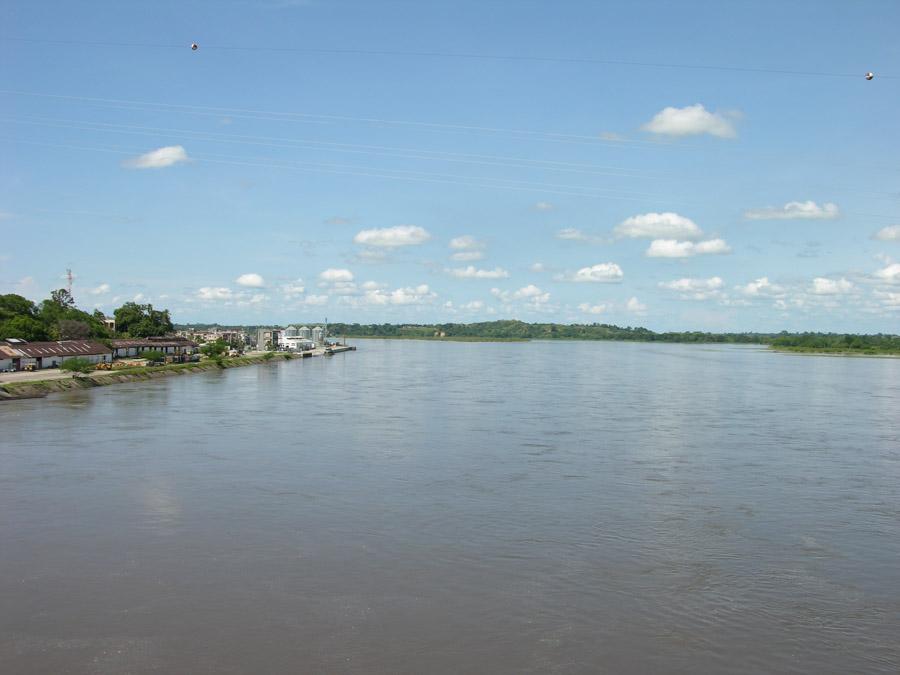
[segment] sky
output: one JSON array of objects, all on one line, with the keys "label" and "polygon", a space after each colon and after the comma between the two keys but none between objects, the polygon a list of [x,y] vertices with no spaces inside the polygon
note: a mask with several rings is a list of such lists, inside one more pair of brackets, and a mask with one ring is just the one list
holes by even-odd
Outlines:
[{"label": "sky", "polygon": [[511,319],[645,326],[654,330],[900,332],[900,43],[900,3],[867,1],[635,2],[464,0],[460,2],[301,0],[150,2],[7,0],[0,7],[0,290],[40,301],[72,271],[77,305],[107,312],[130,300],[170,309],[176,323],[279,324],[301,321],[424,323]]}]

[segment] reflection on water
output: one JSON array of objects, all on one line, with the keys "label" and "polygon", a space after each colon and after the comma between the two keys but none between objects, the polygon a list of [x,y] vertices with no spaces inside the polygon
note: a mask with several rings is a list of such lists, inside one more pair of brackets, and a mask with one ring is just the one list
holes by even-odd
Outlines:
[{"label": "reflection on water", "polygon": [[358,352],[116,386],[0,405],[0,671],[21,673],[174,672],[621,673],[897,673],[900,661],[900,361],[782,356],[755,348],[597,343],[484,344],[363,341]]}]

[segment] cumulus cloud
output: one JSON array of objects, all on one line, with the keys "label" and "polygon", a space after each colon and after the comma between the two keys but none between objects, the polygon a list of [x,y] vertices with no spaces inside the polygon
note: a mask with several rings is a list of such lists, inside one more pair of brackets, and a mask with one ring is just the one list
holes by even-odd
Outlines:
[{"label": "cumulus cloud", "polygon": [[469,235],[464,235],[451,240],[449,245],[455,252],[450,256],[452,260],[462,262],[479,260],[484,257],[484,253],[485,243]]},{"label": "cumulus cloud", "polygon": [[731,121],[724,115],[707,111],[700,103],[682,108],[667,107],[655,115],[652,120],[641,127],[644,130],[655,134],[679,137],[706,134],[721,138],[732,138],[736,136],[736,131]]},{"label": "cumulus cloud", "polygon": [[678,292],[683,299],[687,299],[704,300],[713,297],[720,297],[724,282],[720,277],[715,276],[706,279],[698,278],[683,278],[667,282],[660,282],[659,287],[663,289]]},{"label": "cumulus cloud", "polygon": [[840,212],[839,208],[836,204],[829,202],[824,203],[820,206],[816,202],[811,200],[802,202],[798,201],[787,202],[783,207],[767,207],[747,210],[744,215],[745,219],[752,220],[790,220],[797,219],[820,220],[839,218]]},{"label": "cumulus cloud", "polygon": [[392,227],[361,230],[354,237],[354,243],[370,246],[383,247],[396,247],[418,245],[430,239],[430,234],[422,227],[410,225],[400,225]]},{"label": "cumulus cloud", "polygon": [[379,306],[388,305],[414,305],[429,304],[437,298],[437,294],[432,291],[427,284],[421,284],[417,286],[400,288],[392,290],[385,290],[378,288],[371,288],[365,291],[363,295],[359,300],[362,304]]},{"label": "cumulus cloud", "polygon": [[110,292],[111,286],[107,283],[103,283],[98,286],[88,291],[92,295],[102,295]]},{"label": "cumulus cloud", "polygon": [[615,263],[609,262],[582,268],[571,274],[558,275],[555,279],[563,281],[570,281],[580,283],[588,282],[601,283],[615,283],[620,282],[623,278],[623,272],[620,266]]},{"label": "cumulus cloud", "polygon": [[127,168],[139,169],[164,168],[175,164],[190,161],[186,151],[181,145],[162,147],[139,156],[124,161],[123,166]]},{"label": "cumulus cloud", "polygon": [[630,297],[626,303],[626,310],[629,312],[640,315],[645,313],[647,309],[647,306],[639,301],[636,297]]},{"label": "cumulus cloud", "polygon": [[661,213],[651,212],[650,213],[640,214],[627,218],[614,228],[614,236],[621,238],[638,238],[692,240],[702,237],[703,233],[700,227],[690,219],[673,212],[665,212]]},{"label": "cumulus cloud", "polygon": [[900,292],[885,291],[877,290],[877,288],[874,292],[875,299],[879,302],[883,309],[892,310],[900,310]]},{"label": "cumulus cloud", "polygon": [[772,295],[782,293],[784,289],[780,286],[771,283],[767,277],[762,277],[743,285],[734,287],[737,291],[746,296],[755,297],[763,295]]},{"label": "cumulus cloud", "polygon": [[893,225],[891,226],[886,226],[873,235],[874,239],[882,241],[900,241],[900,225]]},{"label": "cumulus cloud", "polygon": [[508,271],[498,266],[492,270],[488,269],[478,269],[471,265],[467,267],[447,269],[446,272],[454,277],[462,279],[490,279],[507,278],[509,275]]},{"label": "cumulus cloud", "polygon": [[593,305],[589,303],[582,303],[578,305],[578,308],[581,312],[595,315],[604,313],[611,307],[607,304],[599,304]]},{"label": "cumulus cloud", "polygon": [[246,273],[239,276],[234,282],[240,286],[254,288],[260,288],[265,286],[265,281],[261,275],[254,273]]},{"label": "cumulus cloud", "polygon": [[468,234],[451,239],[449,243],[450,248],[457,250],[475,250],[484,248],[484,243]]},{"label": "cumulus cloud", "polygon": [[835,280],[821,277],[813,278],[812,286],[810,292],[816,295],[839,295],[848,293],[854,289],[854,284],[843,277]]},{"label": "cumulus cloud", "polygon": [[346,269],[329,268],[320,273],[319,277],[321,281],[329,283],[340,282],[352,282],[354,279],[354,275],[350,270]]},{"label": "cumulus cloud", "polygon": [[515,301],[525,301],[534,305],[541,305],[550,301],[550,293],[542,291],[537,285],[530,284],[515,291],[504,291],[498,288],[492,288],[490,293],[505,303],[509,303]]},{"label": "cumulus cloud", "polygon": [[725,254],[730,253],[731,249],[723,239],[714,239],[696,243],[687,241],[679,241],[672,239],[658,239],[653,241],[645,253],[649,257],[683,258],[703,254]]},{"label": "cumulus cloud", "polygon": [[879,270],[874,273],[875,278],[881,281],[892,284],[900,283],[900,263],[895,263],[886,266],[885,268]]},{"label": "cumulus cloud", "polygon": [[206,301],[221,301],[232,300],[234,297],[232,290],[226,287],[202,287],[197,291],[196,296],[199,300]]},{"label": "cumulus cloud", "polygon": [[535,262],[529,267],[530,271],[537,273],[541,273],[546,271],[546,266],[541,262]]},{"label": "cumulus cloud", "polygon": [[299,278],[281,285],[281,290],[284,296],[290,299],[302,295],[305,291],[305,286],[302,279]]},{"label": "cumulus cloud", "polygon": [[485,303],[480,300],[474,300],[460,305],[460,309],[466,311],[470,311],[475,312],[480,311],[485,308]]}]

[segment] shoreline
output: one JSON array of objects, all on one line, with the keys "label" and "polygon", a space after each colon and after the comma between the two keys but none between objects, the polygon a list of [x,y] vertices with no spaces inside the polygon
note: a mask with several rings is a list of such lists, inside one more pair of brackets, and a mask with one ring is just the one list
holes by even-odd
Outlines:
[{"label": "shoreline", "polygon": [[[110,371],[99,371],[81,376],[59,377],[0,383],[0,402],[36,398],[43,398],[50,394],[81,389],[88,389],[128,382],[134,382],[201,372],[263,364],[277,360],[291,360],[304,358],[303,354],[295,354],[287,352],[268,352],[244,356],[222,359],[220,363],[209,359],[197,362],[170,364],[158,366],[141,366]],[[309,356],[324,356],[324,350],[316,350]]]}]

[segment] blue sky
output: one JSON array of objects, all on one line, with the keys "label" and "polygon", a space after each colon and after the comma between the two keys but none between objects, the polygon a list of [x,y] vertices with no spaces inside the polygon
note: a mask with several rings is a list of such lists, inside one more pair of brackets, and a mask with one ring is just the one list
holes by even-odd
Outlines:
[{"label": "blue sky", "polygon": [[900,5],[894,2],[557,2],[480,0],[469,2],[355,2],[336,0],[233,2],[54,2],[12,0],[0,6],[0,287],[39,301],[73,269],[77,304],[107,311],[132,298],[170,309],[178,322],[269,323],[310,320],[377,322],[475,321],[502,318],[647,326],[654,329],[896,331],[900,328],[900,199],[897,116],[900,105]]}]

